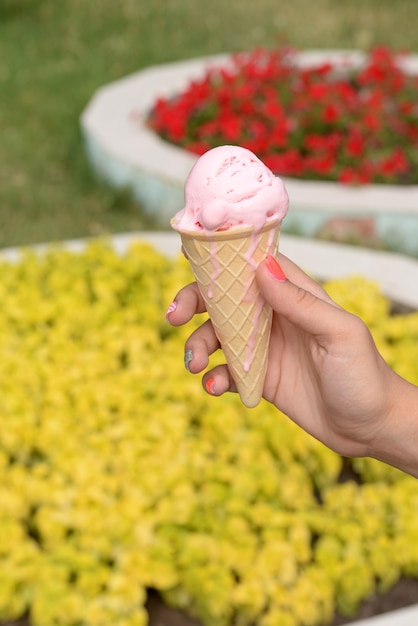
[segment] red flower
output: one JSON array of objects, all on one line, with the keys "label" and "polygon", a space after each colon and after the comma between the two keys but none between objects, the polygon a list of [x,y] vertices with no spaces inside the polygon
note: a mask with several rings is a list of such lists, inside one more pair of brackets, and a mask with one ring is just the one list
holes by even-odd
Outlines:
[{"label": "red flower", "polygon": [[239,143],[240,139],[242,135],[242,120],[234,114],[229,112],[224,112],[221,116],[219,120],[219,131],[225,139],[227,143]]},{"label": "red flower", "polygon": [[383,158],[381,165],[382,173],[389,177],[398,174],[402,174],[408,172],[408,162],[403,151],[399,148],[392,151],[384,160]]},{"label": "red flower", "polygon": [[371,174],[371,167],[364,164],[360,167],[346,167],[342,168],[338,177],[339,182],[350,184],[363,184],[371,182],[372,179]]},{"label": "red flower", "polygon": [[345,149],[347,153],[350,157],[356,157],[360,156],[363,152],[365,147],[365,143],[364,138],[361,134],[354,129],[349,134],[345,145]]},{"label": "red flower", "polygon": [[313,100],[314,101],[319,101],[323,100],[326,95],[330,87],[326,84],[321,84],[317,83],[312,85],[308,88],[307,96]]},{"label": "red flower", "polygon": [[271,169],[281,175],[294,176],[300,175],[303,170],[303,160],[297,149],[291,149],[279,154],[266,156],[264,160],[266,165]]},{"label": "red flower", "polygon": [[339,110],[335,103],[329,103],[325,105],[322,118],[326,123],[331,124],[335,122],[339,117]]},{"label": "red flower", "polygon": [[305,164],[306,170],[312,172],[314,175],[327,176],[332,172],[335,166],[335,162],[334,155],[327,154],[320,156],[312,156],[305,159]]}]

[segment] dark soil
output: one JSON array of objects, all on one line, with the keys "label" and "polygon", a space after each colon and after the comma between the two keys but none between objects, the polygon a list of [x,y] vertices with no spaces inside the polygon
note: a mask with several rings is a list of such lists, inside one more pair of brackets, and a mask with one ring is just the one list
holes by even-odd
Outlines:
[{"label": "dark soil", "polygon": [[[373,596],[363,603],[360,610],[355,617],[349,619],[337,616],[329,626],[341,626],[355,621],[409,606],[418,603],[418,580],[404,578],[399,581],[390,591],[383,595],[377,595]],[[162,601],[157,592],[150,591],[147,606],[150,617],[150,621],[149,626],[202,626],[200,621],[189,616],[180,611],[169,608]]]},{"label": "dark soil", "polygon": [[[355,617],[348,619],[337,615],[329,626],[342,626],[358,620],[368,618],[380,614],[413,605],[418,603],[418,580],[413,579],[403,578],[388,592],[382,595],[374,595],[364,602]],[[150,590],[148,595],[147,608],[149,615],[149,626],[202,626],[202,623],[198,620],[189,616],[183,612],[169,607],[165,605],[160,596],[156,591]],[[30,626],[30,622],[26,616],[16,621],[1,622],[0,626]]]},{"label": "dark soil", "polygon": [[[390,591],[383,595],[377,595],[373,596],[363,603],[360,610],[355,617],[349,619],[337,616],[329,626],[341,626],[355,621],[409,606],[418,603],[418,580],[404,578],[399,581]],[[147,606],[150,617],[150,621],[149,626],[202,626],[200,621],[184,614],[183,612],[169,608],[162,601],[157,592],[150,591]]]},{"label": "dark soil", "polygon": [[414,579],[402,578],[388,593],[381,595],[375,595],[371,597],[363,603],[359,611],[354,618],[348,619],[337,616],[330,626],[341,626],[357,620],[364,619],[377,615],[416,604],[418,603],[418,580]]}]

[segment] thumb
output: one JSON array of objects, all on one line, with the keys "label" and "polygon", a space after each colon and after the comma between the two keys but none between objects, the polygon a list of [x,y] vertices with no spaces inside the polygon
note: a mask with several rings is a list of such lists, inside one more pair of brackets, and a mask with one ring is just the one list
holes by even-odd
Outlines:
[{"label": "thumb", "polygon": [[273,256],[270,256],[258,266],[256,277],[260,290],[265,300],[275,312],[284,317],[301,329],[313,335],[328,335],[335,331],[339,330],[346,320],[347,312],[334,303],[319,285],[298,268],[295,273],[295,267],[292,263],[292,278],[296,279],[303,287],[287,279],[281,266]]}]

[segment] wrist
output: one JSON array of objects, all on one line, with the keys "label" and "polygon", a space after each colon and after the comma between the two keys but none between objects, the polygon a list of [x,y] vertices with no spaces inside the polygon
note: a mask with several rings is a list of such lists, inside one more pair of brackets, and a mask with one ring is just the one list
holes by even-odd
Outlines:
[{"label": "wrist", "polygon": [[391,465],[418,478],[418,387],[393,373],[393,378],[389,390],[389,404],[387,413],[381,422],[381,426],[373,439],[369,453],[371,457]]}]

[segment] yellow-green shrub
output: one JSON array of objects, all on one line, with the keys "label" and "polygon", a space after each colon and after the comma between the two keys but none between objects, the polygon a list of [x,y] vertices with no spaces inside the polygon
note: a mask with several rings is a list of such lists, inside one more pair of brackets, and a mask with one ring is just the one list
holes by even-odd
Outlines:
[{"label": "yellow-green shrub", "polygon": [[[172,328],[163,318],[167,307],[179,287],[192,278],[183,258],[171,262],[143,243],[135,244],[123,257],[99,241],[78,254],[52,248],[42,257],[27,252],[17,264],[0,264],[0,474],[0,619],[13,619],[29,609],[33,626],[145,626],[146,588],[157,588],[169,602],[199,616],[208,625],[316,626],[330,622],[335,610],[354,614],[360,601],[374,591],[388,589],[402,574],[418,577],[418,481],[382,464],[361,458],[352,464],[365,483],[339,483],[342,459],[308,436],[267,403],[247,411],[233,394],[217,400],[203,394],[198,380],[183,368],[183,342],[199,319],[182,328]],[[418,314],[391,318],[388,303],[376,286],[359,277],[327,284],[332,297],[367,320],[386,359],[413,382],[418,383]]]}]

